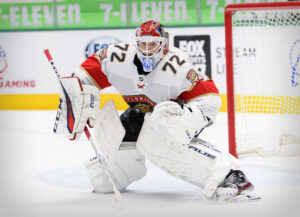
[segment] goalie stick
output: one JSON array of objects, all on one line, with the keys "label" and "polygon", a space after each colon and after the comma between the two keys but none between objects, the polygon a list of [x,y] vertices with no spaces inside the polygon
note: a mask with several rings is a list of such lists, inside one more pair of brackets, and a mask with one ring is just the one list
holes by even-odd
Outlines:
[{"label": "goalie stick", "polygon": [[[85,126],[84,131],[85,134],[88,140],[93,148],[100,163],[112,186],[114,191],[116,202],[122,202],[122,199],[120,191],[118,190],[109,170],[109,169],[104,158],[104,156],[100,155],[99,151],[97,149],[94,141],[87,126]],[[60,74],[57,69],[56,65],[55,65],[52,57],[48,49],[45,49],[44,52],[56,75],[63,89],[65,89],[61,81],[61,77]],[[55,122],[55,128],[57,125],[57,123],[56,124]],[[57,121],[57,119],[56,118],[56,123]]]}]

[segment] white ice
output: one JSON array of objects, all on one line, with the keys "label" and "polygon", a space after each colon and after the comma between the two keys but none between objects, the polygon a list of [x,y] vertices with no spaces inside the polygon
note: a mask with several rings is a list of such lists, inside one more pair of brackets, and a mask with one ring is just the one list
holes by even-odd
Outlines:
[{"label": "white ice", "polygon": [[[96,216],[102,217],[115,216],[137,216],[141,217],[148,216],[158,217],[165,216],[173,217],[182,216],[187,217],[196,216],[200,217],[213,216],[237,216],[241,217],[248,216],[283,217],[300,216],[300,157],[274,157],[262,158],[257,156],[240,160],[244,163],[242,169],[255,186],[258,194],[262,197],[261,201],[244,203],[223,203],[208,201],[203,197],[201,189],[167,174],[147,161],[148,173],[143,179],[129,186],[126,192],[122,193],[124,203],[120,204],[115,203],[113,194],[94,194],[83,169],[83,162],[93,156],[93,151],[90,145],[84,137],[79,141],[70,141],[63,137],[57,136],[52,133],[52,129],[56,112],[52,111],[0,111],[0,216],[6,217],[25,216],[31,217],[64,216],[76,217],[81,216],[91,217]],[[221,149],[227,151],[227,119],[225,113],[219,113],[215,124],[203,132],[202,138],[214,143]]]}]

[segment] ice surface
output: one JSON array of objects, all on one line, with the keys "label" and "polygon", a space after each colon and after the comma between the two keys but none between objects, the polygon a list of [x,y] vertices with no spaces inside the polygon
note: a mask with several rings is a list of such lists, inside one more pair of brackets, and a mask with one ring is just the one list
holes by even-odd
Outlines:
[{"label": "ice surface", "polygon": [[[83,162],[93,156],[93,151],[90,145],[84,137],[79,141],[69,141],[65,137],[55,136],[52,131],[56,111],[0,111],[0,169],[1,174],[0,185],[0,216],[44,217],[53,216],[72,216],[104,217],[113,216],[132,217],[137,216],[141,217],[146,216],[160,217],[164,216],[173,217],[182,216],[187,217],[196,216],[200,217],[213,216],[237,216],[241,217],[248,216],[287,216],[300,216],[300,156],[284,158],[274,157],[262,158],[255,155],[241,160],[243,164],[243,170],[256,187],[257,193],[262,197],[261,201],[246,203],[222,203],[207,201],[202,194],[202,190],[197,187],[170,176],[147,161],[148,173],[143,179],[133,184],[122,194],[124,202],[120,204],[115,203],[113,194],[94,194],[83,169]],[[202,138],[215,143],[221,150],[227,150],[227,143],[226,113],[220,113],[215,124],[203,132]]]}]

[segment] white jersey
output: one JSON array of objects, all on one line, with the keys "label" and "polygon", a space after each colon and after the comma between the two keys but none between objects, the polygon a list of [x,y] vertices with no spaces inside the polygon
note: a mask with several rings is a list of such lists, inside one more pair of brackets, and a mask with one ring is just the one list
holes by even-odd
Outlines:
[{"label": "white jersey", "polygon": [[215,87],[212,80],[209,79],[204,75],[197,73],[193,66],[189,61],[188,56],[184,52],[177,48],[171,47],[168,52],[160,62],[156,66],[154,70],[149,73],[145,73],[140,62],[137,57],[136,51],[137,49],[135,44],[131,44],[119,43],[99,51],[95,54],[87,59],[81,66],[95,85],[102,89],[111,85],[118,90],[128,104],[133,108],[138,109],[145,113],[152,110],[157,103],[170,100],[183,100],[187,102],[208,94],[218,95],[218,91]]}]

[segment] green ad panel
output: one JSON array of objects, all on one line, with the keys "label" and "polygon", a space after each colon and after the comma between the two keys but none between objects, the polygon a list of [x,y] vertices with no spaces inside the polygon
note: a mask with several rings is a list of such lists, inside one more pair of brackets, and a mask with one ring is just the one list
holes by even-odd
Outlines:
[{"label": "green ad panel", "polygon": [[144,21],[150,18],[155,18],[166,26],[224,25],[224,14],[225,6],[231,3],[258,2],[263,2],[266,0],[172,0],[154,0],[150,1],[142,0],[119,0],[115,1],[103,0],[67,0],[61,1],[55,0],[47,2],[41,2],[27,3],[20,0],[20,3],[0,3],[0,30],[4,31],[17,30],[68,29],[103,28],[112,28],[135,27]]},{"label": "green ad panel", "polygon": [[130,24],[134,26],[139,25],[141,22],[150,18],[154,18],[162,23],[166,25],[174,25],[193,24],[197,24],[197,14],[196,5],[197,1],[193,0],[186,0],[166,1],[156,0],[152,1],[138,0],[130,0],[130,7],[131,13],[129,17],[130,19]]},{"label": "green ad panel", "polygon": [[[81,20],[82,18],[81,26],[84,27],[120,27],[128,25],[127,16],[128,11],[127,6],[126,0],[111,1],[107,0],[100,0],[102,1],[94,0],[89,0],[85,1],[82,1],[81,8]],[[69,27],[68,25],[63,27]],[[79,2],[81,1],[76,0]]]},{"label": "green ad panel", "polygon": [[117,27],[134,27],[140,24],[141,22],[150,18],[155,18],[165,24],[174,25],[197,24],[197,18],[196,1],[192,0],[179,0],[169,1],[157,0],[153,1],[137,0],[128,1],[124,0],[112,1],[84,0],[86,1],[74,0],[67,0],[62,2],[42,3],[26,3],[4,4],[0,4],[0,28],[8,30],[21,29],[42,29],[90,28]]},{"label": "green ad panel", "polygon": [[200,3],[200,13],[199,24],[202,25],[223,25],[224,23],[224,14],[226,5],[232,4],[247,3],[252,3],[273,2],[287,2],[288,0],[237,0],[201,0]]},{"label": "green ad panel", "polygon": [[225,0],[220,1],[216,0],[204,0],[202,1],[201,2],[201,7],[200,5],[201,11],[200,20],[201,24],[214,24],[212,25],[219,24],[223,24],[224,22]]},{"label": "green ad panel", "polygon": [[122,14],[123,11],[119,9],[125,5],[126,0],[116,2],[113,4],[107,2],[111,1],[84,0],[86,1],[74,0],[69,0],[61,2],[33,3],[0,4],[0,25],[1,29],[28,29],[75,28],[102,27],[107,25],[112,26],[119,26],[126,25],[126,14]]},{"label": "green ad panel", "polygon": [[42,3],[44,4],[37,3],[34,4],[0,4],[0,23],[1,29],[30,29],[47,27],[48,28],[54,28],[56,19],[53,18],[55,14],[53,8],[53,3]]}]

